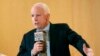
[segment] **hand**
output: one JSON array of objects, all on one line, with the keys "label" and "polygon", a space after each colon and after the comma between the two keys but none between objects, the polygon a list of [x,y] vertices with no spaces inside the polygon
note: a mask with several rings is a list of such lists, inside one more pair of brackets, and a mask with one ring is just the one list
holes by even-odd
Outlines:
[{"label": "hand", "polygon": [[91,48],[87,48],[85,44],[83,44],[83,49],[84,53],[88,56],[94,56],[93,50]]},{"label": "hand", "polygon": [[35,43],[34,44],[34,48],[32,50],[32,54],[35,55],[42,51],[43,50],[43,46],[44,46],[43,42],[39,42],[39,41]]}]

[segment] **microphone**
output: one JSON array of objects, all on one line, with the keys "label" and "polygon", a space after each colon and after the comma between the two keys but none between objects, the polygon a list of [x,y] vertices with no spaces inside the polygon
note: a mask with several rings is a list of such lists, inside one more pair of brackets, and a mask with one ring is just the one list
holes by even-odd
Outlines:
[{"label": "microphone", "polygon": [[34,33],[35,39],[35,41],[45,41],[44,34],[42,31],[40,32],[36,32]]},{"label": "microphone", "polygon": [[35,39],[34,37],[35,41],[35,42],[39,42],[38,41],[43,43],[43,50],[39,52],[41,53],[45,53],[46,51],[46,38],[45,37],[46,33],[43,31],[39,31],[34,33]]}]

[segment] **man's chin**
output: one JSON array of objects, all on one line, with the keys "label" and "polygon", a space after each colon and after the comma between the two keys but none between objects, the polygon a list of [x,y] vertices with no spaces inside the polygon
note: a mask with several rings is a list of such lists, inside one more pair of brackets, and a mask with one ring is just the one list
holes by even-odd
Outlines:
[{"label": "man's chin", "polygon": [[41,29],[41,27],[37,26],[34,27],[37,29]]},{"label": "man's chin", "polygon": [[35,28],[38,29],[43,29],[44,27],[40,25],[35,25]]}]

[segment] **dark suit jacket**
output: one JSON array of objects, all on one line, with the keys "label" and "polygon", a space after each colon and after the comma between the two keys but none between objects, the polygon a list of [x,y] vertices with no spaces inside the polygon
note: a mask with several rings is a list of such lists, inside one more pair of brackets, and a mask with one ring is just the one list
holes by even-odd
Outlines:
[{"label": "dark suit jacket", "polygon": [[[67,24],[61,23],[63,24],[59,23],[61,24],[50,24],[50,28],[49,32],[50,38],[50,48],[51,56],[70,56],[69,45],[70,44],[76,48],[83,56],[86,56],[84,52],[83,51],[83,44],[85,43],[88,48],[89,46],[83,38],[82,40],[82,37],[72,30],[71,30]],[[35,43],[34,38],[34,32],[37,30],[35,29],[32,30],[25,34],[24,35],[23,39],[21,43],[19,52],[17,56],[31,56],[31,51],[34,45],[34,41]]]}]

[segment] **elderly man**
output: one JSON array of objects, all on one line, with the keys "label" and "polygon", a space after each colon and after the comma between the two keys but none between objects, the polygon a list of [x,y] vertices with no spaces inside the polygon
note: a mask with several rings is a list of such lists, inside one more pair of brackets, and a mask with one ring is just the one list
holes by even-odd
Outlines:
[{"label": "elderly man", "polygon": [[83,38],[70,28],[69,27],[67,24],[63,23],[58,24],[54,24],[50,23],[49,19],[50,17],[50,11],[46,4],[42,3],[37,3],[33,5],[31,11],[32,16],[32,20],[33,24],[37,27],[36,28],[32,30],[25,34],[24,35],[22,42],[20,46],[20,48],[19,52],[17,56],[37,56],[42,50],[43,52],[44,43],[40,41],[35,42],[34,37],[35,39],[34,34],[35,32],[39,30],[47,31],[47,34],[46,39],[47,37],[46,43],[47,41],[46,46],[46,50],[47,56],[70,56],[69,45],[69,44],[73,46],[84,56],[93,56],[93,52],[92,54],[90,47],[89,46]]}]

